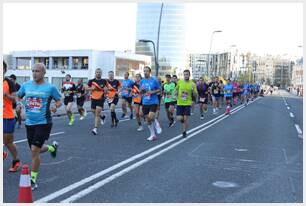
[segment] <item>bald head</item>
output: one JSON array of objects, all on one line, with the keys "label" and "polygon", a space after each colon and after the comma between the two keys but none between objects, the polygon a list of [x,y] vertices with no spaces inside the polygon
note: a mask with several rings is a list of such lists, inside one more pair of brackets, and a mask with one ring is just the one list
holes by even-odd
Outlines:
[{"label": "bald head", "polygon": [[34,64],[32,71],[33,79],[35,82],[39,84],[44,82],[44,76],[46,72],[46,68],[44,64],[42,63],[38,63]]}]

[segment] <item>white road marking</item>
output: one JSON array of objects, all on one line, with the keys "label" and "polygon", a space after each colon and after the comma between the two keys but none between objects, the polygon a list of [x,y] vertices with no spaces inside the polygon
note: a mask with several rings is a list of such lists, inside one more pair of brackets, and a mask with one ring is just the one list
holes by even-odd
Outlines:
[{"label": "white road marking", "polygon": [[[23,142],[27,142],[27,139],[21,139],[23,140],[14,141],[13,143],[15,144]],[[61,135],[59,134],[64,134],[64,132],[58,132],[56,133],[50,134],[50,136]]]},{"label": "white road marking", "polygon": [[[148,162],[156,157],[157,157],[173,148],[186,141],[197,134],[207,129],[221,121],[226,118],[231,117],[229,116],[225,116],[220,119],[209,125],[191,134],[188,134],[187,138],[182,139],[179,141],[154,154],[153,154],[142,160],[137,162],[130,166],[112,175],[107,178],[100,181],[91,186],[90,186],[71,196],[60,202],[63,203],[70,203],[75,201],[98,189],[108,183],[131,171]],[[241,109],[245,107],[246,106],[242,106],[242,107],[231,113],[233,114],[237,112]],[[181,136],[183,135],[178,135]]]},{"label": "white road marking", "polygon": [[299,135],[302,135],[302,131],[299,126],[298,124],[295,124],[296,129]]},{"label": "white road marking", "polygon": [[294,116],[292,112],[290,112],[290,117],[294,118]]},{"label": "white road marking", "polygon": [[[81,180],[70,185],[46,196],[37,200],[37,201],[34,202],[48,202],[52,200],[85,184],[104,175],[125,165],[154,151],[180,138],[181,138],[182,135],[180,134],[167,141],[156,146],[143,152],[133,156],[106,169],[99,172]],[[179,141],[179,142],[173,144],[167,147],[166,149],[168,148],[170,149],[176,146],[177,144],[185,141],[191,137],[206,129],[210,127],[216,123],[230,116],[225,116],[225,114],[222,114],[215,118],[190,130],[188,130],[188,137]],[[232,114],[236,112],[245,107],[244,105],[240,105],[232,110]],[[212,124],[206,127],[191,134],[190,133],[208,124],[218,119],[220,119],[219,120]],[[165,152],[165,149],[161,151],[157,153],[152,157],[152,155],[146,158],[146,159],[150,157],[153,159],[156,155],[161,153],[163,151]],[[249,104],[251,104],[255,102],[257,100],[262,98],[259,98],[254,101]],[[134,165],[144,161],[145,159],[141,161],[134,164]],[[107,179],[111,178],[113,175],[107,178]],[[125,170],[131,167],[131,166],[125,169]]]}]

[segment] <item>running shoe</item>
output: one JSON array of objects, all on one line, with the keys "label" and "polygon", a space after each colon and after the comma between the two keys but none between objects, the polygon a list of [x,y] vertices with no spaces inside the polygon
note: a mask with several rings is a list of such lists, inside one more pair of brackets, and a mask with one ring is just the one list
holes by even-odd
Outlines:
[{"label": "running shoe", "polygon": [[143,131],[143,126],[139,126],[137,130],[138,131]]},{"label": "running shoe", "polygon": [[92,131],[93,134],[96,135],[97,135],[97,128],[94,128]]},{"label": "running shoe", "polygon": [[17,172],[18,170],[21,166],[20,160],[14,160],[13,159],[11,168],[9,168],[9,172]]},{"label": "running shoe", "polygon": [[81,115],[80,118],[80,120],[83,120],[85,117]]},{"label": "running shoe", "polygon": [[185,138],[187,137],[187,132],[185,130],[182,134],[182,137]]},{"label": "running shoe", "polygon": [[7,158],[8,154],[7,152],[3,152],[3,160],[5,160]]},{"label": "running shoe", "polygon": [[31,179],[31,187],[32,191],[37,189],[38,187],[37,183],[35,182]]},{"label": "running shoe", "polygon": [[201,115],[200,119],[203,120],[204,119],[204,115]]},{"label": "running shoe", "polygon": [[104,125],[105,121],[105,115],[101,116],[101,125]]},{"label": "running shoe", "polygon": [[149,141],[153,141],[157,140],[157,137],[155,136],[150,136],[150,137],[146,139]]},{"label": "running shoe", "polygon": [[50,152],[51,157],[55,158],[57,154],[57,149],[59,145],[58,142],[54,141],[53,142],[51,146],[55,149],[54,150],[53,152]]},{"label": "running shoe", "polygon": [[130,119],[133,119],[133,113],[130,114]]},{"label": "running shoe", "polygon": [[121,118],[124,118],[125,117],[125,113],[124,112],[121,116]]},{"label": "running shoe", "polygon": [[119,120],[117,119],[116,118],[114,126],[117,127],[118,126]]}]

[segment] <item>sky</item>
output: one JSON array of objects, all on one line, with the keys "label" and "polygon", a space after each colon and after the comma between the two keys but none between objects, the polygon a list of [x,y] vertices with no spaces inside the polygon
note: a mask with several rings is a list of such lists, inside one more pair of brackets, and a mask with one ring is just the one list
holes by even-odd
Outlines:
[{"label": "sky", "polygon": [[[135,47],[137,8],[137,3],[4,3],[3,22],[3,53],[21,50],[89,49],[106,50],[130,50],[134,51]],[[303,3],[186,3],[187,12],[186,33],[187,52],[192,53],[202,52],[208,53],[211,40],[212,32],[216,30],[222,30],[221,34],[217,33],[213,36],[211,52],[222,52],[234,49],[244,52],[249,51],[260,55],[271,54],[288,54],[294,56],[302,56],[302,48],[297,47],[303,44]],[[235,49],[230,45],[236,45]]]}]

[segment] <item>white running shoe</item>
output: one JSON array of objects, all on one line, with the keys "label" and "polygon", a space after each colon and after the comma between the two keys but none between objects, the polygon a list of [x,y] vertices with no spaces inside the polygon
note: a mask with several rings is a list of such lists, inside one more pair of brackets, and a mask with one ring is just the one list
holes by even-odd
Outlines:
[{"label": "white running shoe", "polygon": [[160,127],[159,123],[155,121],[153,124],[157,134],[161,134],[162,132],[162,128]]},{"label": "white running shoe", "polygon": [[137,130],[138,131],[143,131],[143,126],[139,126]]},{"label": "white running shoe", "polygon": [[150,136],[150,137],[146,139],[149,141],[153,141],[157,140],[157,137],[155,136]]},{"label": "white running shoe", "polygon": [[204,116],[202,114],[200,118],[202,121],[204,118]]},{"label": "white running shoe", "polygon": [[82,116],[81,115],[80,120],[83,120],[84,118],[84,116]]},{"label": "white running shoe", "polygon": [[92,131],[93,134],[96,135],[97,135],[97,128],[94,128]]}]

